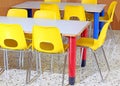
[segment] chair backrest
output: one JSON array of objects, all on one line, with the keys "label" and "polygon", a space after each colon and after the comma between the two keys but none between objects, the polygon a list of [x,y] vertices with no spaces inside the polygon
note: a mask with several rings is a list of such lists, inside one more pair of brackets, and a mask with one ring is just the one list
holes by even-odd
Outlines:
[{"label": "chair backrest", "polygon": [[55,27],[51,27],[39,26],[35,25],[33,28],[32,33],[33,34],[32,39],[33,37],[32,42],[32,46],[33,44],[32,48],[37,50],[41,52],[52,53],[60,53],[64,52],[64,49],[62,40],[61,35],[59,29]]},{"label": "chair backrest", "polygon": [[35,18],[36,18],[49,19],[56,20],[57,19],[56,14],[56,12],[47,10],[37,10],[36,12],[35,10],[34,17]]},{"label": "chair backrest", "polygon": [[113,17],[115,12],[116,4],[117,6],[117,1],[112,1],[108,9],[107,13],[110,20],[113,21]]},{"label": "chair backrest", "polygon": [[61,0],[44,0],[44,2],[61,2]]},{"label": "chair backrest", "polygon": [[111,21],[109,21],[105,23],[99,35],[98,39],[94,39],[94,47],[93,45],[94,49],[95,50],[96,50],[104,44],[106,38],[108,27]]},{"label": "chair backrest", "polygon": [[97,0],[81,0],[81,3],[84,4],[97,4]]},{"label": "chair backrest", "polygon": [[44,4],[40,4],[40,10],[48,10],[56,12],[56,14],[57,20],[60,20],[61,19],[60,14],[60,10],[58,5],[56,4],[52,4],[42,3]]},{"label": "chair backrest", "polygon": [[22,49],[26,49],[27,47],[26,41],[25,38],[24,33],[21,26],[18,24],[0,24],[0,46],[3,48],[11,49],[15,50],[13,49],[17,50]]},{"label": "chair backrest", "polygon": [[75,17],[76,17],[81,21],[86,21],[85,11],[83,6],[75,6],[71,5],[67,5],[65,6],[64,15],[64,20],[70,20],[70,18]]},{"label": "chair backrest", "polygon": [[7,13],[7,16],[10,17],[14,17],[27,18],[28,15],[27,10],[23,9],[16,9],[12,8],[14,9],[9,9]]}]

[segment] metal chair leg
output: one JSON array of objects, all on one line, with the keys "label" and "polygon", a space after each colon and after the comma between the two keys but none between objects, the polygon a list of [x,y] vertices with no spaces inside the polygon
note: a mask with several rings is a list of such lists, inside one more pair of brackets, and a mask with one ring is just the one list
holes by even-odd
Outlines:
[{"label": "metal chair leg", "polygon": [[50,68],[52,74],[53,72],[53,55],[51,55],[51,59]]},{"label": "metal chair leg", "polygon": [[35,51],[36,61],[36,70],[37,72],[39,68],[38,67],[38,53],[39,52]]},{"label": "metal chair leg", "polygon": [[97,57],[94,51],[93,52],[94,55],[98,68],[102,81],[103,81],[102,71],[101,70],[99,66],[99,64],[97,58]]},{"label": "metal chair leg", "polygon": [[32,52],[31,50],[28,56],[28,64],[26,77],[26,83],[27,85],[30,81],[31,69],[31,60]]},{"label": "metal chair leg", "polygon": [[9,78],[8,75],[8,60],[7,49],[5,49],[4,52],[4,66],[5,74],[5,78]]},{"label": "metal chair leg", "polygon": [[8,70],[8,61],[7,50],[5,48],[4,53],[4,69],[7,70]]},{"label": "metal chair leg", "polygon": [[113,33],[112,28],[110,24],[109,26],[110,30],[113,41],[116,42],[114,32]]},{"label": "metal chair leg", "polygon": [[36,56],[36,70],[39,74],[40,70],[40,66],[41,67],[40,63],[42,62],[40,62],[41,58],[40,55],[37,51],[35,52]]},{"label": "metal chair leg", "polygon": [[18,60],[19,67],[21,70],[22,64],[22,51],[20,51],[19,62]]},{"label": "metal chair leg", "polygon": [[22,53],[21,62],[22,60],[21,65],[23,68],[24,64],[24,52],[22,50]]},{"label": "metal chair leg", "polygon": [[31,72],[32,62],[33,53],[32,55],[33,52],[31,51],[29,55],[30,55],[28,61],[28,66],[26,78],[26,84],[30,84],[34,81],[40,76],[42,68],[41,70],[41,61],[40,52],[36,57],[36,61],[37,65],[35,66],[39,66],[36,68],[38,68],[37,72],[37,76],[36,74],[33,78],[29,77],[31,76]]},{"label": "metal chair leg", "polygon": [[36,52],[36,70],[38,73],[42,73],[41,70],[42,70],[41,65],[41,53]]},{"label": "metal chair leg", "polygon": [[66,65],[67,57],[67,55],[65,55],[64,64],[63,72],[62,79],[62,86],[64,86],[64,78]]},{"label": "metal chair leg", "polygon": [[4,57],[3,55],[4,59],[4,70],[6,70],[6,53],[4,49],[3,53],[4,51]]},{"label": "metal chair leg", "polygon": [[58,53],[58,73],[60,73],[60,55]]},{"label": "metal chair leg", "polygon": [[42,74],[42,70],[41,59],[41,53],[39,53],[38,62],[39,60],[38,64],[39,62],[39,69],[38,74]]},{"label": "metal chair leg", "polygon": [[103,48],[103,46],[101,47],[103,52],[103,53],[107,66],[109,71],[110,71],[110,67],[106,56],[105,52]]}]

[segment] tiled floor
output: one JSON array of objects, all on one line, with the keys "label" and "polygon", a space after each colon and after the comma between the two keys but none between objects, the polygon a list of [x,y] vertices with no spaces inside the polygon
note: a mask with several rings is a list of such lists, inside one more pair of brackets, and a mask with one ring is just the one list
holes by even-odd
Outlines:
[{"label": "tiled floor", "polygon": [[[108,32],[108,36],[106,41],[104,45],[104,47],[108,60],[110,64],[111,71],[109,73],[107,78],[103,81],[102,82],[99,74],[98,71],[95,61],[95,60],[90,50],[91,49],[88,49],[87,58],[87,63],[86,67],[82,68],[79,67],[79,55],[78,53],[77,58],[77,67],[76,78],[76,82],[74,86],[120,86],[120,40],[117,39],[120,39],[120,31],[116,30],[114,31],[115,35],[115,39],[117,42],[113,41],[115,40],[110,40],[111,36],[110,32]],[[45,62],[41,65],[43,66],[43,71],[44,71],[42,75],[38,78],[38,80],[29,85],[26,85],[25,82],[25,77],[26,71],[25,69],[21,70],[13,68],[10,69],[8,75],[9,73],[9,78],[3,78],[5,77],[5,73],[3,73],[0,77],[0,86],[61,86],[61,79],[62,75],[60,74],[63,73],[59,70],[58,72],[58,65],[56,64],[57,58],[54,65],[55,68],[53,73],[48,72],[49,64],[48,64],[49,60],[42,60]],[[108,71],[103,57],[103,55],[100,49],[96,52],[99,60],[100,67],[102,70],[103,77],[104,75],[105,77]],[[68,83],[67,69],[66,67],[66,72],[64,84],[67,85]],[[34,70],[33,72],[33,76],[35,74]],[[78,48],[77,51],[79,53],[79,50]],[[60,69],[62,70],[62,66]],[[46,63],[47,65],[45,65]],[[11,64],[10,65],[11,67]]]}]

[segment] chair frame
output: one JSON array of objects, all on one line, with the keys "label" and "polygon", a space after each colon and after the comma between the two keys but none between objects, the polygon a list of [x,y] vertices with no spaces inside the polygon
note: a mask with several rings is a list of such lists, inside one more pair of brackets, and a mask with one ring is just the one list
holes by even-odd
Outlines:
[{"label": "chair frame", "polygon": [[[100,68],[98,58],[97,60],[96,51],[98,50],[95,51],[91,49],[92,52],[95,58],[95,61],[97,65],[99,72],[102,80],[103,82],[106,77],[107,77],[107,74],[105,78],[103,78],[102,72]],[[108,74],[110,70],[109,62],[108,64],[107,58],[103,47],[104,46],[101,46],[101,49],[103,53],[106,64],[108,69]],[[83,52],[83,48],[88,48],[86,47],[81,47],[82,49],[81,50],[81,54]],[[82,54],[80,56],[82,59]]]},{"label": "chair frame", "polygon": [[[26,77],[26,84],[30,84],[36,80],[37,80],[38,76],[39,78],[42,73],[41,63],[41,59],[40,54],[43,54],[40,52],[41,53],[36,52],[40,55],[36,56],[36,59],[37,71],[37,75],[35,75],[32,79],[30,75],[31,75],[31,69],[32,65],[31,65],[33,57],[33,52],[31,49],[29,54],[28,58],[29,56],[28,61],[28,67]],[[64,86],[64,78],[66,65],[67,60],[67,56],[68,56],[66,52],[64,53],[65,55],[64,60],[64,64],[62,76],[62,86]],[[59,57],[59,54],[55,54],[58,55]],[[53,53],[52,55],[54,55]],[[61,54],[60,53],[60,55],[61,55]]]},{"label": "chair frame", "polygon": [[[113,17],[115,12],[116,4],[117,6],[117,1],[112,1],[110,5],[109,6],[108,11],[107,9],[107,13],[108,17],[110,18],[107,20],[100,20],[100,22],[106,22],[111,21],[112,22],[113,21]],[[110,23],[109,27],[112,37],[113,41],[118,42],[115,40],[115,36],[113,31],[112,30],[111,24]],[[108,15],[109,14],[110,12],[110,15]],[[112,10],[110,9],[112,8]],[[112,6],[113,6],[114,7],[112,7]]]}]

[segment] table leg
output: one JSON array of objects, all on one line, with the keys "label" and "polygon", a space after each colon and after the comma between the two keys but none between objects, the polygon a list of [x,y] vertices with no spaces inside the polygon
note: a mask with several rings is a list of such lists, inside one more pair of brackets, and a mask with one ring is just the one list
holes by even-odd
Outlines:
[{"label": "table leg", "polygon": [[94,14],[94,29],[93,34],[93,38],[98,39],[99,31],[99,14],[100,13],[96,12]]},{"label": "table leg", "polygon": [[32,17],[32,9],[27,9],[28,13],[28,17]]},{"label": "table leg", "polygon": [[69,85],[74,85],[75,81],[75,77],[76,67],[76,37],[69,37],[69,60],[68,58],[69,64],[69,68],[68,66],[69,70]]},{"label": "table leg", "polygon": [[[86,63],[86,60],[87,48],[84,48],[83,51],[82,60],[81,67],[85,67]],[[81,35],[81,37],[87,37],[88,35],[88,28],[86,28]]]},{"label": "table leg", "polygon": [[[99,30],[100,32],[104,24],[104,22],[99,22],[100,28],[99,26]],[[100,16],[104,16],[104,9],[100,14]]]}]

